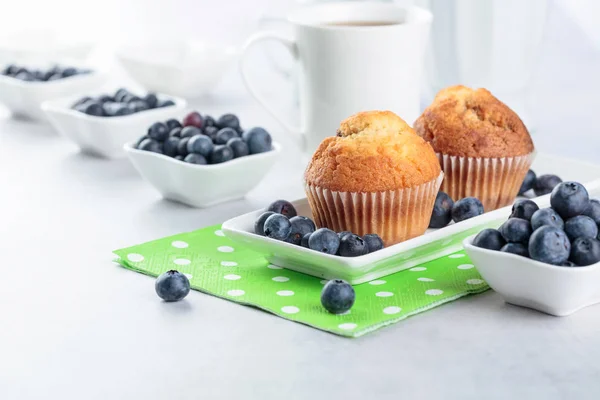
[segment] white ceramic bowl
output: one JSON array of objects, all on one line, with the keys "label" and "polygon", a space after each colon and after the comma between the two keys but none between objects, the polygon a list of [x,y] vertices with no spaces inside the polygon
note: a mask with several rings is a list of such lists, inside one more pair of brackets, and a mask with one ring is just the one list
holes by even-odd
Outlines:
[{"label": "white ceramic bowl", "polygon": [[260,182],[276,161],[281,149],[279,144],[274,143],[271,151],[239,158],[224,163],[213,165],[197,165],[183,162],[164,155],[135,149],[134,146],[135,142],[125,144],[124,148],[133,164],[145,180],[161,193],[164,198],[180,202],[195,207],[206,207],[243,197]]},{"label": "white ceramic bowl", "polygon": [[[96,89],[104,84],[106,77],[104,73],[93,70],[91,73],[72,76],[70,77],[47,82],[27,82],[8,76],[0,75],[0,103],[3,103],[14,115],[31,119],[40,120],[44,120],[47,118],[41,108],[42,103],[53,99],[80,94]],[[75,65],[69,64],[69,66],[82,67]]]},{"label": "white ceramic bowl", "polygon": [[[550,265],[512,254],[484,249],[472,245],[475,235],[465,239],[463,243],[465,250],[482,276],[492,289],[499,293],[507,303],[535,309],[552,315],[563,316],[571,314],[582,308],[600,302],[600,263],[584,267],[563,267]],[[585,185],[591,197],[596,198],[600,196],[600,180],[596,180]],[[550,206],[549,195],[533,199],[541,208]]]},{"label": "white ceramic bowl", "polygon": [[[180,117],[186,106],[186,101],[182,99],[158,94],[159,99],[167,98],[174,101],[176,105],[143,111],[129,115],[117,117],[101,117],[88,115],[71,108],[74,103],[83,96],[75,96],[44,102],[42,108],[55,128],[65,137],[77,145],[82,152],[102,157],[111,158],[124,157],[123,145],[128,142],[139,138],[145,134],[149,126],[158,121],[164,121],[168,119]],[[95,96],[113,91],[103,91],[87,95]]]},{"label": "white ceramic bowl", "polygon": [[149,90],[166,93],[188,98],[193,98],[206,94],[215,87],[237,54],[236,48],[196,42],[167,42],[138,45],[132,45],[124,47],[117,51],[117,57],[132,78]]}]

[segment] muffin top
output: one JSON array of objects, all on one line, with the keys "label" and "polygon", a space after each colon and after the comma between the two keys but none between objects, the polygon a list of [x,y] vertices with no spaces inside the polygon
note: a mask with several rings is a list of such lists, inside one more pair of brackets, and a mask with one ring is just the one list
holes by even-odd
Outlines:
[{"label": "muffin top", "polygon": [[517,156],[529,154],[534,150],[533,142],[525,126],[516,113],[485,89],[474,90],[463,86],[453,86],[442,90],[437,94],[433,102],[416,121],[414,125],[415,131],[427,141],[431,143],[436,152],[455,156],[492,158]]},{"label": "muffin top", "polygon": [[320,145],[314,154],[305,173],[306,183],[336,191],[355,192],[378,192],[413,187],[436,179],[441,171],[439,162],[430,144],[417,135],[405,121],[390,111],[370,111],[356,114],[343,121],[338,129],[336,137],[327,137]]}]

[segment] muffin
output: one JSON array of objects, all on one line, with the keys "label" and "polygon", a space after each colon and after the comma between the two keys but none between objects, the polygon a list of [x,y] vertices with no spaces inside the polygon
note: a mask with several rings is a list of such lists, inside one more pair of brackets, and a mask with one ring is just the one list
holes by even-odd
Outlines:
[{"label": "muffin", "polygon": [[305,187],[315,222],[320,227],[327,227],[337,232],[350,231],[360,235],[376,232],[388,246],[421,235],[427,229],[434,203],[443,175],[437,158],[430,144],[417,135],[409,125],[394,113],[387,111],[360,112],[342,122],[335,137],[328,137],[320,145],[314,154],[305,172]]},{"label": "muffin", "polygon": [[478,198],[483,204],[486,212],[511,204],[517,195],[521,184],[534,158],[534,145],[527,129],[516,113],[485,89],[474,90],[463,86],[452,86],[439,92],[432,103],[417,120],[414,125],[416,133],[431,144],[436,153],[445,176],[441,188],[455,200],[471,196]]}]

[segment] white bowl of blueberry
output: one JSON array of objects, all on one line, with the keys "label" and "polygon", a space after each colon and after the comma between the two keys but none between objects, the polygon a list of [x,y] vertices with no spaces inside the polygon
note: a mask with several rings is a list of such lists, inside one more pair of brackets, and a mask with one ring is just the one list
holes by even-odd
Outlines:
[{"label": "white bowl of blueberry", "polygon": [[465,249],[486,282],[509,303],[534,309],[557,316],[569,315],[584,307],[600,302],[600,201],[589,198],[600,195],[600,181],[596,181],[586,187],[576,182],[563,182],[556,185],[550,195],[532,200],[521,200],[514,204],[511,217],[497,229],[486,229],[464,241]]},{"label": "white bowl of blueberry", "polygon": [[274,164],[280,151],[280,146],[272,141],[270,134],[263,128],[257,127],[242,131],[239,120],[234,114],[226,114],[215,120],[210,116],[203,116],[197,112],[191,112],[181,122],[175,119],[153,123],[147,130],[147,134],[135,141],[126,144],[124,148],[133,164],[145,180],[158,190],[164,198],[180,202],[195,207],[207,207],[219,203],[244,197],[253,188],[259,183]]},{"label": "white bowl of blueberry", "polygon": [[145,130],[150,124],[158,119],[165,119],[172,118],[180,114],[187,105],[184,99],[152,93],[137,95],[122,87],[113,94],[99,93],[84,97],[74,96],[44,102],[41,106],[52,124],[61,134],[74,143],[85,153],[108,158],[124,157],[123,145],[139,136],[139,132]]},{"label": "white bowl of blueberry", "polygon": [[41,120],[46,118],[41,108],[42,103],[48,100],[72,95],[95,89],[104,83],[106,76],[85,66],[59,65],[38,66],[34,67],[14,64],[8,64],[0,72],[0,101],[15,115],[31,119]]}]

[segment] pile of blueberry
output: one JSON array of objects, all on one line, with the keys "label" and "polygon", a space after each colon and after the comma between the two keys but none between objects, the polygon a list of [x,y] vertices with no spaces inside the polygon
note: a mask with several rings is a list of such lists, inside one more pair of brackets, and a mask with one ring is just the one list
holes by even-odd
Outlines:
[{"label": "pile of blueberry", "polygon": [[129,115],[135,113],[152,109],[176,105],[171,99],[160,100],[155,93],[149,93],[141,97],[134,94],[123,88],[119,88],[113,95],[106,94],[95,97],[83,97],[73,104],[72,109],[79,111],[88,115],[102,117],[115,117]]},{"label": "pile of blueberry", "polygon": [[533,170],[529,170],[526,175],[518,193],[520,195],[524,195],[528,192],[533,189],[536,196],[540,196],[545,195],[551,193],[556,186],[562,182],[561,178],[555,175],[548,174],[546,175],[542,175],[538,177]]},{"label": "pile of blueberry", "polygon": [[163,154],[181,161],[194,164],[217,164],[248,155],[266,152],[272,150],[272,139],[270,135],[264,128],[256,127],[243,132],[239,120],[234,114],[226,114],[217,119],[207,115],[203,116],[197,112],[191,112],[183,120],[181,124],[178,120],[172,119],[165,122],[156,122],[148,128],[147,134],[138,140],[136,148],[142,150]]},{"label": "pile of blueberry", "polygon": [[66,78],[77,75],[88,74],[92,72],[90,69],[78,69],[74,67],[63,67],[56,65],[46,70],[38,69],[29,69],[25,67],[13,64],[10,64],[3,69],[1,73],[2,75],[12,77],[23,81],[32,82],[46,82]]},{"label": "pile of blueberry", "polygon": [[497,229],[485,229],[474,238],[473,245],[483,248],[516,254],[549,264],[570,267],[585,266],[600,262],[600,200],[590,199],[587,190],[578,182],[561,182],[552,189],[550,198],[551,208],[540,209],[536,203],[530,200],[521,200],[514,204],[510,218]]},{"label": "pile of blueberry", "polygon": [[268,207],[266,212],[262,213],[256,221],[254,228],[256,234],[297,245],[327,254],[349,257],[361,256],[382,249],[384,244],[381,238],[376,234],[368,234],[361,237],[348,231],[338,233],[326,228],[317,229],[313,221],[309,217],[297,216],[297,212],[290,202],[283,200],[277,200]]},{"label": "pile of blueberry", "polygon": [[429,228],[442,228],[448,225],[451,221],[458,222],[466,220],[480,215],[484,213],[484,208],[480,200],[474,197],[467,197],[454,202],[448,194],[442,191],[439,191],[436,197],[430,221]]}]

